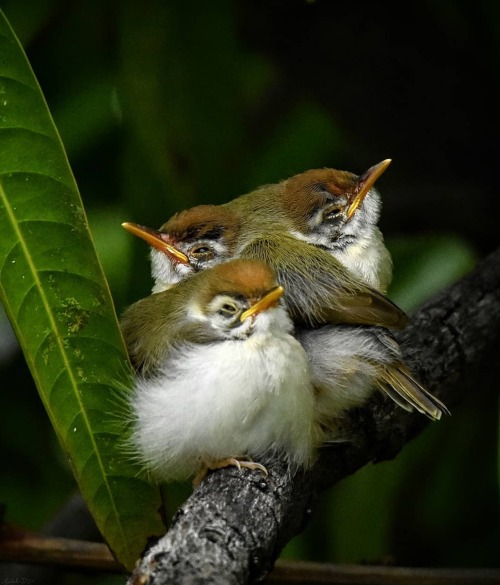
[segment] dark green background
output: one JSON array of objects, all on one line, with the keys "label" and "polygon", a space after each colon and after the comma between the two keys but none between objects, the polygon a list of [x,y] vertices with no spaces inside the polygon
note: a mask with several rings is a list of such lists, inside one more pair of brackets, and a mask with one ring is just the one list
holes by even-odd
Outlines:
[{"label": "dark green background", "polygon": [[[222,203],[263,183],[279,180],[309,168],[329,166],[360,173],[386,157],[394,161],[378,183],[383,199],[381,226],[394,259],[395,279],[389,295],[408,312],[463,274],[498,245],[497,197],[500,9],[495,1],[419,1],[406,3],[267,0],[81,2],[10,0],[0,4],[25,48],[67,150],[118,311],[151,290],[147,246],[121,229],[121,221],[133,221],[157,227],[175,211],[200,203]],[[469,397],[445,420],[433,424],[394,461],[368,467],[326,493],[309,527],[286,548],[285,556],[331,562],[385,562],[421,566],[494,566],[499,564],[498,479],[497,467],[498,365],[471,384]],[[75,487],[19,350],[9,341],[9,328],[4,316],[0,317],[0,372],[4,380],[0,394],[1,502],[5,503],[7,520],[38,531],[70,496]],[[171,512],[190,490],[175,487]],[[86,582],[89,578],[68,575],[61,582]]]}]

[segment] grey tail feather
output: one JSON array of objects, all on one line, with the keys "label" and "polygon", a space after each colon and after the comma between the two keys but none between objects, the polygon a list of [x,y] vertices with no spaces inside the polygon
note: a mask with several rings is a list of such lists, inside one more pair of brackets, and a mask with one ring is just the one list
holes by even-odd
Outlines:
[{"label": "grey tail feather", "polygon": [[400,366],[399,367],[385,368],[385,378],[386,385],[379,387],[400,406],[408,411],[414,409],[434,420],[439,420],[443,414],[450,414],[448,408],[428,391],[404,368]]}]

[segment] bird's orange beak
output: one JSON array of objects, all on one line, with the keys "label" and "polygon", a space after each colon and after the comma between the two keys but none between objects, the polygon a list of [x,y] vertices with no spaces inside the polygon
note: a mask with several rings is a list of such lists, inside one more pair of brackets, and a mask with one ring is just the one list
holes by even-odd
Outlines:
[{"label": "bird's orange beak", "polygon": [[257,314],[270,308],[271,307],[276,305],[284,292],[284,288],[281,286],[277,286],[268,292],[258,301],[241,314],[240,319],[241,323],[249,317]]},{"label": "bird's orange beak", "polygon": [[384,172],[390,164],[392,159],[385,159],[385,160],[371,167],[359,177],[356,187],[352,195],[346,211],[347,219],[350,220],[366,196],[377,180]]},{"label": "bird's orange beak", "polygon": [[139,237],[146,241],[150,245],[167,255],[175,261],[185,264],[190,264],[189,259],[186,255],[170,243],[168,234],[137,224],[129,222],[122,223],[122,227],[134,235]]}]

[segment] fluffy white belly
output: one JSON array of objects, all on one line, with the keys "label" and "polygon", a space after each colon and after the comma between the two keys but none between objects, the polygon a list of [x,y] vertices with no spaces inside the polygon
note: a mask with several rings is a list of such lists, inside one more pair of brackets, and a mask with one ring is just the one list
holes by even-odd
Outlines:
[{"label": "fluffy white belly", "polygon": [[285,454],[292,463],[298,465],[307,463],[311,456],[313,440],[313,398],[306,355],[299,343],[289,335],[260,335],[255,333],[246,340],[227,341],[207,346],[192,345],[172,356],[165,365],[162,374],[154,379],[138,382],[133,404],[137,419],[134,441],[142,459],[159,479],[184,478],[197,471],[202,461],[249,455],[255,458],[274,452]]}]

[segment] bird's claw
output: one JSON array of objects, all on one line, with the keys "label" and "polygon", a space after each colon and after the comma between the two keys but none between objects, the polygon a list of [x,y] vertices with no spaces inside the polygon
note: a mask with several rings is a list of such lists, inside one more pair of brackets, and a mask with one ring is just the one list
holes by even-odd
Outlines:
[{"label": "bird's claw", "polygon": [[254,471],[260,471],[263,475],[268,476],[268,472],[265,466],[259,463],[253,461],[247,457],[231,457],[223,459],[217,461],[213,461],[209,463],[205,463],[193,480],[193,486],[198,486],[210,470],[214,470],[226,467],[234,466],[241,470],[244,468]]}]

